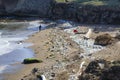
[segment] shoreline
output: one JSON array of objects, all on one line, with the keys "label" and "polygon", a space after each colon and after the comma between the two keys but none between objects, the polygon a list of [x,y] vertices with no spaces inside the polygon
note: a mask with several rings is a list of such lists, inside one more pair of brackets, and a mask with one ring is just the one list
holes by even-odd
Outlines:
[{"label": "shoreline", "polygon": [[[17,72],[16,71],[16,75],[11,74],[5,75],[6,79],[7,80],[9,79],[16,80],[26,77],[24,76],[30,74],[32,69],[37,67],[41,69],[42,70],[44,70],[46,68],[50,68],[50,64],[51,66],[55,64],[57,59],[59,58],[59,60],[62,60],[62,56],[58,54],[55,56],[58,57],[54,59],[53,57],[53,60],[49,58],[50,59],[45,59],[47,58],[51,55],[49,54],[53,54],[50,52],[45,50],[46,47],[43,45],[47,43],[45,42],[49,42],[47,39],[49,35],[49,33],[53,30],[55,29],[45,29],[47,30],[43,30],[34,34],[29,37],[30,38],[24,41],[27,42],[32,42],[34,45],[29,48],[33,49],[36,54],[35,53],[35,58],[37,58],[43,60],[43,63],[39,63],[31,64],[24,65],[23,69],[21,71]],[[36,37],[39,41],[36,42]],[[76,48],[75,50],[72,52],[76,52]],[[39,52],[37,51],[41,52],[41,54],[36,52]],[[39,44],[41,47],[38,47]],[[77,44],[74,45],[77,46]],[[50,46],[49,44],[48,46]],[[42,47],[44,48],[41,48]]]},{"label": "shoreline", "polygon": [[[78,64],[80,64],[84,59],[82,60],[76,57],[79,55],[79,54],[83,52],[83,51],[75,42],[70,39],[70,34],[68,34],[62,30],[58,28],[53,28],[51,29],[46,29],[36,33],[30,36],[25,42],[30,42],[34,44],[34,45],[30,47],[30,48],[34,50],[35,54],[35,58],[43,60],[43,63],[39,63],[31,64],[24,65],[24,68],[20,71],[15,74],[17,75],[6,75],[7,80],[9,79],[14,80],[18,80],[23,78],[27,79],[27,78],[29,79],[32,75],[31,76],[31,71],[35,68],[39,68],[40,71],[44,73],[45,72],[49,71],[53,70],[54,72],[54,68],[55,64],[56,64],[63,61],[64,60],[68,61],[66,60],[68,59],[73,61],[73,65],[74,63],[74,61],[76,66],[77,64],[76,70],[75,68],[76,72],[78,70],[77,67],[78,69]],[[104,50],[99,51],[99,52],[95,52],[97,53],[91,56],[92,57],[96,57],[96,59],[99,57],[107,60],[111,60],[111,56],[114,61],[115,59],[115,58],[118,54],[118,58],[119,60],[119,55],[118,53],[115,57],[113,53],[109,54],[109,49],[111,49],[111,48],[110,46],[108,50],[108,48],[107,46],[107,49],[104,49],[107,50],[106,54],[105,56],[101,56],[104,54]],[[60,51],[58,46],[62,46],[61,45],[53,46],[56,45],[56,40],[60,41],[59,40],[59,38],[63,40],[62,44],[67,45],[63,43],[68,43],[67,47],[68,49],[68,53],[67,50],[64,55],[63,53],[65,52],[62,52]],[[116,43],[113,47],[112,51],[114,52],[114,47],[119,47],[119,45],[115,45],[118,43]],[[100,51],[103,54],[98,56],[97,55]],[[105,33],[101,31],[99,35]],[[116,49],[118,52],[119,54],[119,49]],[[108,59],[106,57],[109,55],[110,55]],[[66,65],[71,65],[72,63],[68,64]],[[64,70],[58,69],[59,70],[63,71]],[[57,47],[56,49],[53,48],[56,47]],[[76,60],[79,62],[75,62]],[[64,58],[68,57],[67,58],[67,59]],[[57,49],[58,49],[58,52],[57,50],[56,52]],[[52,66],[53,68],[50,67]],[[93,36],[95,36],[94,34]],[[56,70],[55,72],[57,72]],[[75,61],[74,60],[75,58]]]},{"label": "shoreline", "polygon": [[[0,37],[1,36],[0,38],[1,42],[1,46],[0,50],[1,48],[0,60],[1,58],[0,63],[1,71],[0,76],[3,76],[4,78],[4,74],[9,76],[9,74],[12,74],[17,72],[18,70],[19,72],[19,68],[21,70],[23,64],[20,63],[24,60],[23,59],[32,57],[34,56],[33,51],[33,50],[27,47],[31,45],[31,44],[26,42],[22,42],[25,40],[32,34],[36,32],[34,31],[27,30],[27,27],[29,27],[29,24],[31,22],[23,22],[25,21],[20,22],[16,21],[18,22],[15,21],[14,23],[14,21],[9,23],[5,22],[7,23],[2,22],[4,23],[0,22],[2,23],[0,24],[6,28],[2,29],[1,30],[2,35],[1,33]],[[30,26],[33,26],[34,27],[32,23],[31,24]],[[17,28],[13,29],[15,25],[15,27]],[[3,48],[2,46],[3,44]],[[1,80],[3,80],[2,78]]]}]

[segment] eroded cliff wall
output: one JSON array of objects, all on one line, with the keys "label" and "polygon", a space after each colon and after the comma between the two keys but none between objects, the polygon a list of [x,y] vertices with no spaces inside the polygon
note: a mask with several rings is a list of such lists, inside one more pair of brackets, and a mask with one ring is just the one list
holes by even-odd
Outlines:
[{"label": "eroded cliff wall", "polygon": [[64,19],[73,20],[77,21],[81,23],[100,24],[120,24],[120,6],[108,7],[110,6],[99,6],[85,5],[81,5],[78,3],[68,3],[70,2],[66,3],[56,3],[55,0],[0,0],[0,15],[5,15],[5,14],[9,15],[22,16],[39,16],[41,18],[59,19]]},{"label": "eroded cliff wall", "polygon": [[52,13],[53,11],[52,16],[53,14],[52,18],[55,19],[64,19],[73,20],[77,21],[81,23],[97,24],[120,24],[120,7],[118,6],[111,7],[109,6],[99,6],[85,5],[81,5],[77,3],[56,3],[53,8]]},{"label": "eroded cliff wall", "polygon": [[54,0],[0,0],[1,5],[0,3],[1,8],[0,12],[3,14],[5,14],[5,12],[8,14],[12,14],[22,16],[37,16],[44,17],[48,17],[51,12],[51,7],[54,3]]}]

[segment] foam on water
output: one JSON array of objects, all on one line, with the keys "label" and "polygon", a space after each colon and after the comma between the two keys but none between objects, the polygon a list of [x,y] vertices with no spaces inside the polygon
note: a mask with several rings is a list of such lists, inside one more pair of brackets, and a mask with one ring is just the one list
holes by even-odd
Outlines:
[{"label": "foam on water", "polygon": [[[27,30],[27,28],[31,28],[35,29],[34,28],[39,26],[40,25],[39,21],[33,21],[29,22],[26,22],[24,23],[29,23],[28,27],[26,25],[26,30],[22,30],[10,31],[0,31],[0,56],[11,52],[16,49],[25,47],[27,46],[23,43],[22,45],[18,43],[17,42],[27,39],[29,35],[30,35],[38,31],[38,30]],[[11,22],[13,23],[2,23],[5,24],[21,24],[25,22]]]},{"label": "foam on water", "polygon": [[2,73],[3,69],[4,71],[6,67],[7,69],[8,65],[0,65],[0,73]]},{"label": "foam on water", "polygon": [[27,28],[30,30],[35,30],[39,31],[39,26],[41,25],[41,29],[44,30],[45,29],[47,25],[46,24],[40,24],[40,22],[38,21],[33,21],[28,24],[31,25]]},{"label": "foam on water", "polygon": [[27,38],[28,37],[15,38],[16,37],[10,38],[2,38],[1,36],[0,41],[0,56],[8,53],[18,48],[26,47],[20,44],[16,42],[18,41],[21,41]]},{"label": "foam on water", "polygon": [[[26,58],[34,57],[33,56],[33,52],[30,50],[26,48],[31,45],[33,44],[25,43],[20,42],[28,38],[28,36],[38,31],[38,26],[39,28],[40,24],[39,21],[32,21],[30,22],[25,22],[26,23],[30,23],[26,26],[25,24],[26,28],[25,27],[23,31],[23,29],[13,30],[15,31],[6,30],[2,31],[4,30],[0,30],[0,59],[1,57],[0,64],[0,74],[3,73],[4,70],[11,64],[13,64],[17,62],[21,62]],[[24,22],[13,22],[11,23],[1,23],[4,24],[8,24],[6,25],[13,24],[11,25],[17,24],[17,25],[21,24],[20,25],[24,23]],[[32,30],[35,29],[36,26],[37,29],[36,30]],[[29,28],[33,28],[33,29],[29,29]]]}]

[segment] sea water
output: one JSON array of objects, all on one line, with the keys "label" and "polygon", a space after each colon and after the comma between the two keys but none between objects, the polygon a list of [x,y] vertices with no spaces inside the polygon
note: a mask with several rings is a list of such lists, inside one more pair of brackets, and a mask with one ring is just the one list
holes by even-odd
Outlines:
[{"label": "sea water", "polygon": [[34,52],[30,49],[27,47],[33,45],[30,43],[26,43],[22,42],[23,40],[28,39],[28,36],[34,34],[32,33],[38,32],[38,28],[41,24],[40,25],[39,21],[32,21],[30,22],[14,22],[4,23],[0,23],[0,24],[5,25],[7,25],[7,27],[12,27],[11,25],[15,26],[14,25],[18,26],[18,29],[13,30],[9,30],[9,28],[4,30],[5,29],[1,30],[0,31],[0,75],[6,72],[5,70],[7,69],[8,71],[8,67],[9,69],[11,65],[16,63],[21,62],[26,58],[34,57]]}]

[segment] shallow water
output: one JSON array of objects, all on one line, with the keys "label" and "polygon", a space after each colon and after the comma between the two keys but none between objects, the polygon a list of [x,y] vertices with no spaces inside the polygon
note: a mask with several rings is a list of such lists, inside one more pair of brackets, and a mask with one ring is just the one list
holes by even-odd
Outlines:
[{"label": "shallow water", "polygon": [[[32,35],[32,34],[37,32],[39,31],[38,28],[40,25],[40,24],[39,21],[32,21],[30,22],[7,22],[9,23],[0,22],[0,26],[1,25],[5,27],[2,29],[0,29],[0,78],[4,73],[8,73],[8,71],[11,71],[15,69],[13,65],[12,67],[12,64],[20,63],[26,58],[34,57],[34,52],[30,49],[27,47],[32,45],[31,43],[27,43],[21,42],[24,40],[28,38],[28,36]],[[42,25],[42,29],[44,29],[46,26],[42,24],[41,25]],[[0,80],[2,80],[1,77]]]}]

